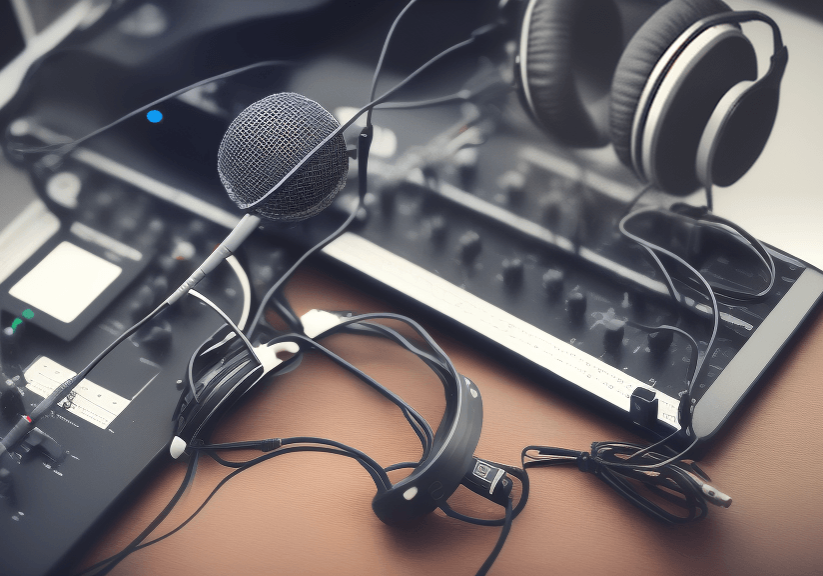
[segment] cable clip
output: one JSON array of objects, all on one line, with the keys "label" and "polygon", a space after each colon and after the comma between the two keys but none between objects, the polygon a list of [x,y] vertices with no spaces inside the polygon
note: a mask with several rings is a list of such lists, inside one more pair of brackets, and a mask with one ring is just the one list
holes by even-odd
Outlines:
[{"label": "cable clip", "polygon": [[577,457],[576,462],[580,471],[596,474],[600,470],[601,464],[587,452],[582,452]]}]

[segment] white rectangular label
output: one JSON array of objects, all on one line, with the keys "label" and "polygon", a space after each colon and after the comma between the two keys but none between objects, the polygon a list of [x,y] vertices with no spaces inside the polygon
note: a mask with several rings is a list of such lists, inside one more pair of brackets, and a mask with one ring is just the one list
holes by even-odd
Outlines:
[{"label": "white rectangular label", "polygon": [[[60,400],[58,404],[73,414],[103,429],[107,428],[111,423],[128,405],[130,401],[84,378],[73,390]],[[45,356],[39,356],[29,367],[24,374],[27,381],[27,389],[36,394],[45,398],[61,384],[76,374],[58,363]]]}]

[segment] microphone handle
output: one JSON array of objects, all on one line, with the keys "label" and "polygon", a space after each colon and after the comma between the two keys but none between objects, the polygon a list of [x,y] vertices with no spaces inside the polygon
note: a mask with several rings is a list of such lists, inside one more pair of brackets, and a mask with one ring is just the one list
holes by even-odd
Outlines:
[{"label": "microphone handle", "polygon": [[174,303],[186,294],[207,274],[213,270],[224,260],[233,254],[247,237],[260,225],[261,221],[259,217],[247,213],[229,234],[196,271],[191,274],[187,280],[165,300],[164,304],[170,305]]}]

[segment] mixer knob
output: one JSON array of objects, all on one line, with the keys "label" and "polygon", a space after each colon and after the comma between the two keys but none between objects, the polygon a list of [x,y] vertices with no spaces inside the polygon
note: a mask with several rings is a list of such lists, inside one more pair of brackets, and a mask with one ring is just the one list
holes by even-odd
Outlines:
[{"label": "mixer knob", "polygon": [[142,250],[145,250],[157,245],[161,241],[166,228],[166,226],[162,219],[158,218],[152,218],[144,228],[138,235],[134,242],[135,247]]},{"label": "mixer knob", "polygon": [[511,259],[505,259],[502,264],[503,269],[502,274],[504,282],[507,286],[513,288],[519,286],[522,282],[524,274],[524,265],[522,260],[518,258]]},{"label": "mixer knob", "polygon": [[19,343],[21,339],[25,324],[20,322],[15,329],[10,326],[3,329],[0,333],[0,367],[7,378],[12,378],[22,374],[19,351]]},{"label": "mixer knob", "polygon": [[542,202],[541,209],[541,216],[544,223],[551,228],[555,228],[561,221],[563,215],[562,200],[555,198],[548,198]]},{"label": "mixer knob", "polygon": [[159,302],[158,295],[154,288],[150,285],[144,285],[139,288],[129,304],[128,311],[130,318],[135,322],[141,320],[153,310]]},{"label": "mixer knob", "polygon": [[669,348],[673,341],[673,332],[670,330],[661,330],[661,331],[649,333],[647,338],[650,351],[657,355],[663,354]]},{"label": "mixer knob", "polygon": [[397,194],[395,189],[383,189],[379,196],[379,203],[381,212],[384,216],[389,217],[393,216],[396,203],[396,198]]},{"label": "mixer knob", "polygon": [[568,313],[571,320],[575,322],[581,321],[585,313],[587,305],[587,300],[586,295],[578,291],[572,291],[568,296],[567,301]]},{"label": "mixer knob", "polygon": [[458,243],[459,254],[464,263],[469,264],[473,263],[482,250],[482,243],[480,235],[473,231],[468,231],[462,235]]},{"label": "mixer knob", "polygon": [[448,231],[446,219],[441,215],[438,214],[433,216],[425,221],[423,225],[424,227],[424,234],[432,241],[436,243],[440,243],[444,241]]},{"label": "mixer knob", "polygon": [[460,183],[464,188],[468,190],[474,187],[477,175],[478,159],[478,152],[476,148],[463,148],[455,153],[453,159],[454,165],[457,171]]},{"label": "mixer knob", "polygon": [[615,319],[611,319],[605,323],[604,346],[607,351],[612,352],[616,352],[621,346],[625,331],[625,322]]},{"label": "mixer knob", "polygon": [[170,349],[172,341],[172,331],[171,326],[168,322],[164,321],[150,327],[141,329],[132,337],[132,341],[142,350],[145,350],[147,354],[156,359],[162,357]]},{"label": "mixer knob", "polygon": [[543,276],[542,280],[544,289],[549,296],[553,298],[557,297],[562,290],[564,283],[564,273],[557,269],[551,268]]},{"label": "mixer knob", "polygon": [[499,178],[498,183],[500,187],[504,190],[508,203],[512,205],[520,204],[524,200],[526,193],[526,176],[520,171],[511,170],[506,172]]},{"label": "mixer knob", "polygon": [[46,192],[50,199],[66,208],[73,209],[78,207],[78,197],[82,189],[82,182],[79,176],[73,172],[64,171],[55,174],[51,176],[46,184]]}]

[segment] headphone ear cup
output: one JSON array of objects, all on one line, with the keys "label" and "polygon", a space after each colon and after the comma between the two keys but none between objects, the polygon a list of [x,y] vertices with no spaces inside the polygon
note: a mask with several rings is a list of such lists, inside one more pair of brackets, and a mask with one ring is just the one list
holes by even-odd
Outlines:
[{"label": "headphone ear cup", "polygon": [[516,75],[519,79],[521,101],[539,125],[564,144],[583,147],[602,146],[608,143],[608,104],[611,78],[622,46],[622,33],[619,14],[613,0],[529,0],[521,27],[520,45]]},{"label": "headphone ear cup", "polygon": [[630,41],[618,62],[611,89],[610,135],[617,156],[626,165],[639,171],[632,156],[633,127],[639,103],[645,87],[654,69],[669,47],[692,25],[703,18],[724,12],[731,11],[730,7],[720,0],[672,0],[657,11],[641,27]]},{"label": "headphone ear cup", "polygon": [[705,186],[716,184],[720,186],[728,186],[736,182],[749,170],[763,150],[770,135],[777,113],[779,98],[779,88],[772,83],[743,81],[739,83],[722,98],[715,109],[701,137],[696,160],[696,172],[701,183]]}]

